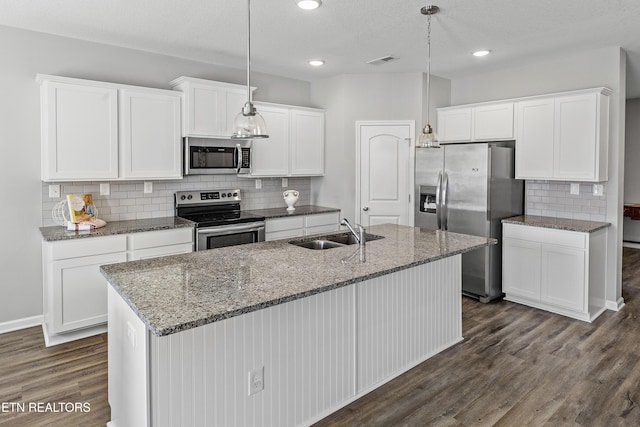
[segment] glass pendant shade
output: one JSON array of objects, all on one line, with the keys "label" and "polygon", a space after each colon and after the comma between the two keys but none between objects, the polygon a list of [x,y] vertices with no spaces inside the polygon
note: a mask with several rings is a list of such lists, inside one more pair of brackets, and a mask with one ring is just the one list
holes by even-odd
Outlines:
[{"label": "glass pendant shade", "polygon": [[256,110],[252,103],[247,102],[241,111],[236,117],[234,121],[234,131],[230,139],[249,139],[268,138],[269,136],[267,130],[266,124],[262,116]]},{"label": "glass pendant shade", "polygon": [[431,126],[432,125],[427,124],[423,129],[419,137],[419,146],[421,147],[434,148],[440,147],[436,133]]}]

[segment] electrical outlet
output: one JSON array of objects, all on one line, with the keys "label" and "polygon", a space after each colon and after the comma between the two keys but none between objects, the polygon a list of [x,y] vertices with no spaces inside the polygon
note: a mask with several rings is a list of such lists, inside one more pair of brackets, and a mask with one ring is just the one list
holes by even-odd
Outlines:
[{"label": "electrical outlet", "polygon": [[60,185],[58,184],[51,184],[53,185],[49,185],[49,198],[59,198],[60,196]]},{"label": "electrical outlet", "polygon": [[593,187],[593,195],[596,196],[603,196],[603,185],[601,184],[594,184]]},{"label": "electrical outlet", "polygon": [[288,178],[282,178],[282,187],[284,188],[288,187]]},{"label": "electrical outlet", "polygon": [[100,186],[100,195],[110,195],[110,184],[108,183],[101,183]]},{"label": "electrical outlet", "polygon": [[153,193],[153,182],[144,182],[144,193],[147,194]]},{"label": "electrical outlet", "polygon": [[257,189],[261,189],[262,187],[262,180],[260,179],[256,179],[255,182],[255,188]]},{"label": "electrical outlet", "polygon": [[264,366],[261,367],[248,372],[248,395],[250,396],[259,392],[264,389]]},{"label": "electrical outlet", "polygon": [[580,184],[576,183],[571,183],[570,186],[570,194],[573,195],[579,195],[580,193]]}]

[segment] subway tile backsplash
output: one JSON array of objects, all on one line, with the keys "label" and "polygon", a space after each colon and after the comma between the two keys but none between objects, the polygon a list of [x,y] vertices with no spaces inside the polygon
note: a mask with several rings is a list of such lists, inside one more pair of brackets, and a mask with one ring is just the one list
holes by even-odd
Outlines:
[{"label": "subway tile backsplash", "polygon": [[[108,222],[113,221],[174,216],[174,195],[175,191],[238,188],[242,190],[241,208],[245,210],[281,207],[286,208],[282,194],[287,189],[294,189],[300,191],[299,205],[310,205],[310,177],[288,178],[288,186],[283,189],[281,178],[262,178],[262,189],[255,189],[255,179],[239,178],[234,175],[200,175],[185,177],[181,180],[171,180],[153,181],[153,193],[144,194],[144,181],[110,181],[110,196],[100,196],[100,184],[109,181],[91,182],[78,182],[42,183],[42,226],[56,225],[52,217],[52,210],[67,194],[82,193],[91,193],[100,218]],[[62,198],[53,199],[48,197],[50,184],[60,184]]]},{"label": "subway tile backsplash", "polygon": [[593,196],[593,183],[579,183],[580,189],[578,196],[570,194],[570,182],[549,181],[527,180],[525,184],[525,213],[529,215],[538,215],[551,217],[597,221],[605,222],[606,216],[607,184],[603,182],[604,191],[602,196]]}]

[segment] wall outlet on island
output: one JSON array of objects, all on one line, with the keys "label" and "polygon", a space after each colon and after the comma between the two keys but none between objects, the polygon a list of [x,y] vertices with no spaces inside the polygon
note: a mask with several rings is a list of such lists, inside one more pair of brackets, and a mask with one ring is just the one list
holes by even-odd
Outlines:
[{"label": "wall outlet on island", "polygon": [[248,395],[250,396],[259,392],[264,389],[264,365],[262,367],[249,371],[248,376]]}]

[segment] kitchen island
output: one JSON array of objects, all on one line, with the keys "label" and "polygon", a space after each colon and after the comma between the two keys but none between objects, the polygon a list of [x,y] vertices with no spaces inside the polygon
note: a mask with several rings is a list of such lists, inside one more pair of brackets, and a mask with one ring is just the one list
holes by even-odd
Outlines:
[{"label": "kitchen island", "polygon": [[367,243],[367,262],[359,263],[356,256],[346,263],[340,262],[357,250],[357,245],[321,250],[311,250],[290,244],[288,240],[258,243],[100,267],[109,284],[109,398],[113,427],[132,425],[268,425],[281,426],[305,425],[320,419],[461,340],[461,253],[495,243],[493,239],[388,224],[369,227],[368,232],[385,237]]}]

